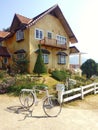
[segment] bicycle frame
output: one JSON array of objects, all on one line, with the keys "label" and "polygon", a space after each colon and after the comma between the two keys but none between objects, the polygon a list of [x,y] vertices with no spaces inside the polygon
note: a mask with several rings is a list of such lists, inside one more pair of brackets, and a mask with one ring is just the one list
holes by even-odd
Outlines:
[{"label": "bicycle frame", "polygon": [[[33,111],[35,105],[36,106],[38,102],[38,100],[37,91],[43,93],[45,93],[45,97],[44,95],[41,100],[43,101],[43,109],[46,115],[51,117],[55,117],[55,116],[59,115],[59,114],[61,111],[61,103],[60,105],[57,99],[57,98],[52,95],[49,95],[49,92],[47,86],[44,90],[38,89],[35,87],[32,88],[34,89],[22,89],[20,95],[19,100],[20,98],[20,101],[24,108],[26,108],[28,110]],[[32,108],[30,107],[33,106]],[[31,108],[32,110],[29,109]]]},{"label": "bicycle frame", "polygon": [[46,100],[44,99],[53,95],[49,95],[49,92],[47,87],[46,86],[44,90],[37,89],[36,87],[37,86],[33,87],[33,89],[24,89],[20,90],[23,92],[24,91],[31,92],[34,96],[35,101],[34,104],[37,104],[38,100],[36,91],[44,93],[46,93],[44,97],[43,96],[42,100]]}]

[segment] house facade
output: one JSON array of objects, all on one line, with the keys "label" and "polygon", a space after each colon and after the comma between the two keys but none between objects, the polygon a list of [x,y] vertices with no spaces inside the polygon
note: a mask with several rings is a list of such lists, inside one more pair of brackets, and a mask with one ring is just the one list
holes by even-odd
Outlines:
[{"label": "house facade", "polygon": [[29,73],[32,73],[34,68],[35,63],[37,58],[38,52],[38,44],[41,44],[41,47],[43,60],[48,69],[48,70],[53,69],[62,69],[66,68],[69,69],[69,56],[73,53],[79,53],[79,51],[75,46],[71,46],[70,48],[70,44],[73,44],[78,42],[77,39],[72,31],[61,10],[58,5],[54,5],[54,6],[43,12],[37,16],[32,19],[28,18],[25,17],[18,14],[15,14],[10,28],[8,32],[0,31],[0,47],[2,51],[3,49],[2,53],[0,50],[0,66],[2,69],[2,64],[7,64],[11,66],[13,63],[12,56],[14,55],[18,58],[20,58],[26,54],[29,61],[28,70]]}]

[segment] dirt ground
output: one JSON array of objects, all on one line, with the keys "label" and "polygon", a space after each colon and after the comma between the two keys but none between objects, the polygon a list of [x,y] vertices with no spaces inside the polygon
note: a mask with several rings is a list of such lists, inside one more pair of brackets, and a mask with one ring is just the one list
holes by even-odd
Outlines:
[{"label": "dirt ground", "polygon": [[40,102],[39,104],[34,110],[32,114],[32,117],[30,113],[21,109],[19,111],[19,109],[21,106],[18,97],[14,97],[10,96],[3,94],[5,95],[0,95],[0,130],[98,130],[98,95],[86,96],[84,100],[80,100],[74,101],[70,103],[66,103],[66,104],[62,110],[61,114],[57,117],[52,117],[54,118],[48,117],[46,116],[43,111]]}]

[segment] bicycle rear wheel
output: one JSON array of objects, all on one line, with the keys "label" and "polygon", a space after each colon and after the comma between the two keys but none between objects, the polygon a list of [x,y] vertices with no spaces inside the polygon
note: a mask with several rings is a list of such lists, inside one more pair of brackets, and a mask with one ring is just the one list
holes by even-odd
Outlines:
[{"label": "bicycle rear wheel", "polygon": [[57,98],[55,97],[48,97],[44,100],[43,105],[43,109],[46,115],[50,117],[55,117],[59,115],[61,111],[62,107],[60,103],[59,103]]},{"label": "bicycle rear wheel", "polygon": [[22,105],[23,106],[27,108],[32,106],[34,103],[35,99],[33,94],[31,93],[33,92],[27,91],[21,91],[19,97],[19,99]]}]

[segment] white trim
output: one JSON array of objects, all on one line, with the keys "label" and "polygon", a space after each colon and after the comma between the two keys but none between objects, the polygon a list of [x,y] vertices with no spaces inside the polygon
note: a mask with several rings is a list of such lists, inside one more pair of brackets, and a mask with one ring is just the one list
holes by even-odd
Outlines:
[{"label": "white trim", "polygon": [[49,54],[47,54],[43,53],[42,56],[44,63],[44,64],[48,64],[49,62]]},{"label": "white trim", "polygon": [[[47,31],[47,39],[48,37],[48,33],[51,33],[51,40],[53,37],[53,32],[51,31]],[[49,37],[49,39],[50,39],[50,38]]]},{"label": "white trim", "polygon": [[20,29],[21,30],[16,31],[16,41],[19,41],[24,39],[24,31]]},{"label": "white trim", "polygon": [[62,55],[58,55],[58,64],[66,64],[66,56]]},{"label": "white trim", "polygon": [[[35,29],[35,33],[34,31],[35,37],[35,39],[40,40],[44,38],[44,31],[42,29],[36,28]],[[38,37],[37,39],[36,34],[36,30],[37,30],[41,32],[42,32],[42,38]]]},{"label": "white trim", "polygon": [[[67,38],[64,36],[57,34],[56,37],[57,43],[60,44],[66,44],[67,42]],[[57,37],[64,39],[63,38],[65,39],[65,43],[63,40],[58,41]]]}]

